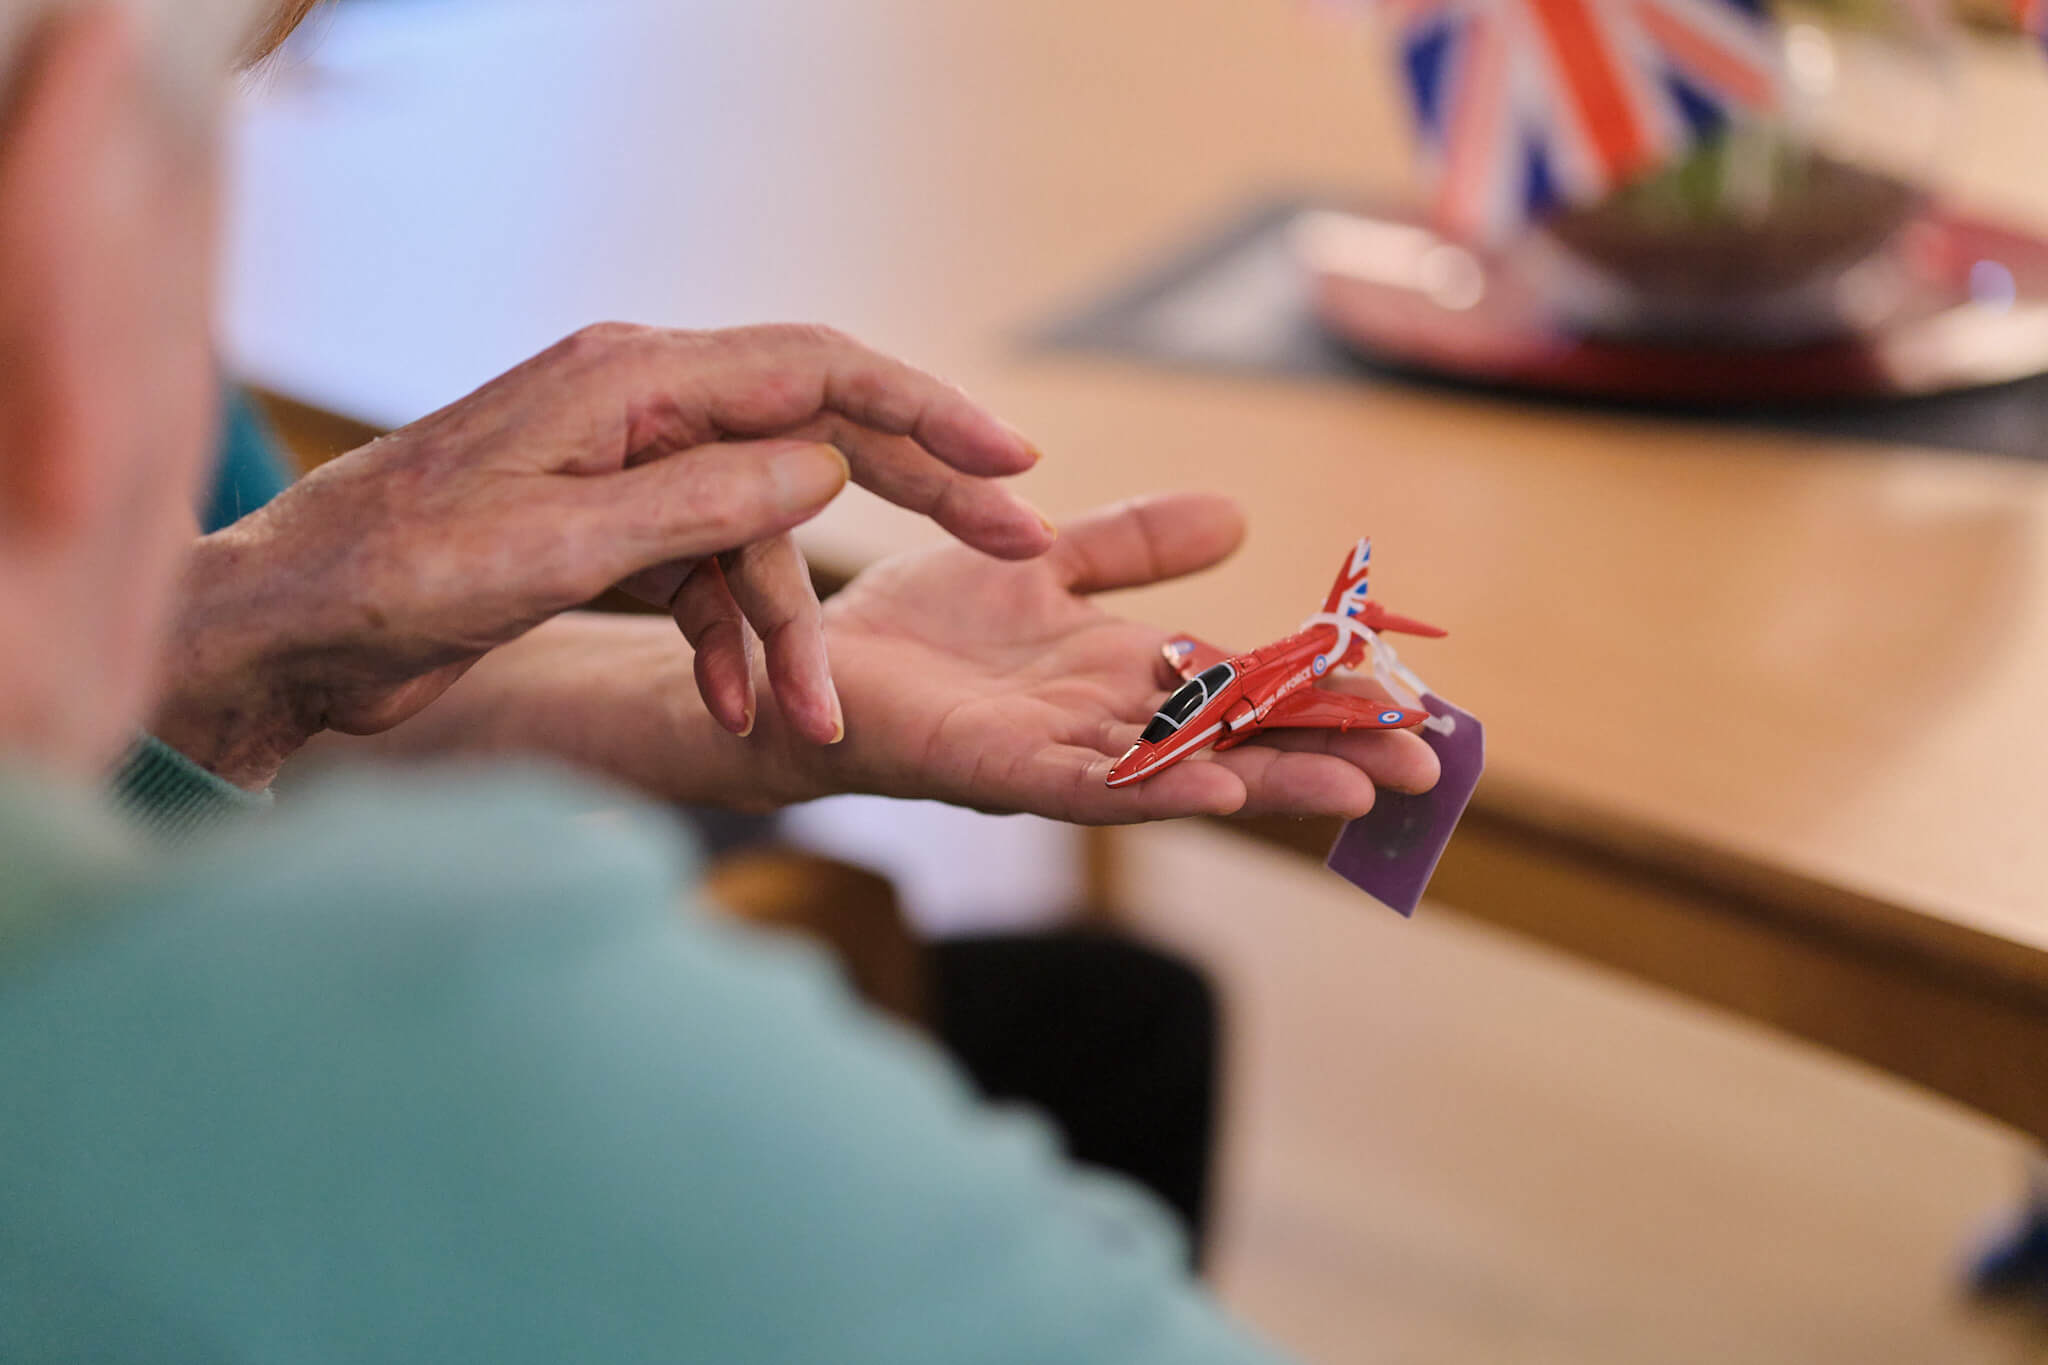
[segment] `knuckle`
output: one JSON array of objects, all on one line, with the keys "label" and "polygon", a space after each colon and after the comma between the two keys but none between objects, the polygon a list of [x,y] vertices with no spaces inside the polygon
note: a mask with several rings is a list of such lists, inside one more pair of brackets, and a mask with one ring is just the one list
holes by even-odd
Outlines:
[{"label": "knuckle", "polygon": [[867,349],[862,343],[844,330],[829,324],[813,323],[802,325],[802,337],[807,343],[820,349],[843,351],[863,351]]},{"label": "knuckle", "polygon": [[584,326],[563,339],[555,349],[566,359],[586,361],[603,359],[637,347],[653,334],[653,329],[635,324],[616,321],[603,321]]},{"label": "knuckle", "polygon": [[763,548],[768,542],[756,540],[732,547],[720,552],[719,561],[728,581],[756,582],[761,580],[764,569]]},{"label": "knuckle", "polygon": [[879,365],[862,365],[847,369],[840,377],[839,390],[843,401],[867,421],[881,429],[898,434],[907,433],[913,428],[921,408],[918,396],[902,382],[902,376]]},{"label": "knuckle", "polygon": [[744,384],[736,387],[731,396],[732,410],[752,429],[768,431],[809,418],[820,407],[820,387],[816,374],[793,365],[772,367],[747,377]]},{"label": "knuckle", "polygon": [[804,634],[815,633],[822,625],[822,609],[813,596],[796,585],[764,585],[749,596],[757,625],[764,633],[792,629]]},{"label": "knuckle", "polygon": [[735,330],[746,340],[776,350],[834,350],[859,349],[859,343],[837,328],[822,323],[770,323]]}]

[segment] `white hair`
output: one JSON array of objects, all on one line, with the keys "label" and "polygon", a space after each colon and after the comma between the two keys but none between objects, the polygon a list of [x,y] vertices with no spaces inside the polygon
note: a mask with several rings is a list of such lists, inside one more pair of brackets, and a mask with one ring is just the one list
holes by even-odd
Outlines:
[{"label": "white hair", "polygon": [[[227,77],[275,7],[275,0],[98,0],[117,5],[131,14],[144,58],[165,93],[182,104],[210,105],[226,88]],[[61,12],[79,8],[89,0],[0,0],[0,103],[12,96],[23,49],[46,20]]]}]

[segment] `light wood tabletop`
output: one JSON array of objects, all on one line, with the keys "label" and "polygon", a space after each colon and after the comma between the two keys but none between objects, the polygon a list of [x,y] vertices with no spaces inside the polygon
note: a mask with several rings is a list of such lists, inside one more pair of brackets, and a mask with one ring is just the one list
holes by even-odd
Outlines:
[{"label": "light wood tabletop", "polygon": [[[1241,498],[1253,528],[1242,554],[1211,575],[1134,595],[1129,610],[1232,646],[1269,640],[1312,609],[1353,538],[1375,536],[1377,592],[1454,633],[1404,652],[1434,685],[1487,721],[1491,769],[1435,889],[1440,901],[1828,1044],[2048,1137],[2048,464],[1484,399],[1394,384],[1217,377],[1030,349],[1027,328],[1265,191],[1387,189],[1403,176],[1404,132],[1377,46],[1352,26],[1287,0],[1151,0],[965,5],[919,0],[503,5],[450,1],[430,6],[344,5],[252,88],[237,130],[223,334],[238,370],[269,390],[377,426],[417,417],[579,325],[610,316],[693,327],[772,319],[826,320],[955,378],[1017,422],[1050,454],[1026,488],[1055,517],[1156,488],[1209,487]],[[2048,227],[2048,176],[2029,184],[2015,139],[2048,113],[2048,78],[2009,53],[1976,60],[1940,175],[1976,203]],[[814,558],[847,571],[933,532],[868,498],[847,497],[807,534]],[[1330,835],[1312,824],[1264,831],[1310,849]]]}]

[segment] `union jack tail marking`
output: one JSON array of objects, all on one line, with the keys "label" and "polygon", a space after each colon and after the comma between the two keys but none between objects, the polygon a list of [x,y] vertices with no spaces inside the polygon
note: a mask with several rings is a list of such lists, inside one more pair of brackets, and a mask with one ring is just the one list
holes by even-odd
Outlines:
[{"label": "union jack tail marking", "polygon": [[1364,612],[1367,597],[1371,555],[1371,541],[1369,537],[1359,541],[1340,569],[1323,604],[1322,613],[1358,617]]}]

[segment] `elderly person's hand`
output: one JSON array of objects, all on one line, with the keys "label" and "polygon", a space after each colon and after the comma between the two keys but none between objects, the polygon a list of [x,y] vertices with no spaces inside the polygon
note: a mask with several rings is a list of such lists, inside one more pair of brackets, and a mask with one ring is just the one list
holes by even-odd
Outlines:
[{"label": "elderly person's hand", "polygon": [[261,786],[289,753],[322,728],[363,735],[388,728],[423,708],[486,652],[616,584],[668,608],[695,649],[695,676],[711,715],[735,734],[750,731],[757,708],[751,638],[764,641],[765,674],[788,738],[819,745],[844,732],[808,571],[786,532],[828,504],[848,479],[930,517],[977,550],[1005,558],[1036,556],[1053,542],[1051,525],[994,480],[1029,468],[1039,456],[1021,436],[944,383],[824,329],[768,326],[702,334],[608,325],[581,332],[456,404],[316,470],[263,510],[200,542],[188,568],[169,659],[170,693],[152,723],[164,740],[231,780]]},{"label": "elderly person's hand", "polygon": [[[1226,498],[1182,493],[1148,498],[1096,512],[1067,526],[1053,551],[1028,563],[1001,563],[957,546],[907,553],[874,566],[825,604],[825,630],[847,715],[846,743],[824,749],[801,740],[776,708],[764,707],[758,732],[743,742],[713,725],[688,686],[688,666],[659,622],[573,613],[495,654],[433,711],[391,736],[395,746],[419,754],[469,748],[547,751],[612,774],[669,800],[766,808],[841,792],[867,792],[1089,823],[1120,823],[1212,813],[1354,816],[1370,808],[1378,785],[1409,792],[1429,789],[1439,775],[1434,752],[1411,732],[1284,731],[1119,790],[1105,786],[1107,771],[1178,680],[1159,654],[1170,633],[1106,611],[1094,594],[1188,575],[1226,558],[1243,537],[1242,516]],[[1361,678],[1335,683],[1371,690]]]}]

